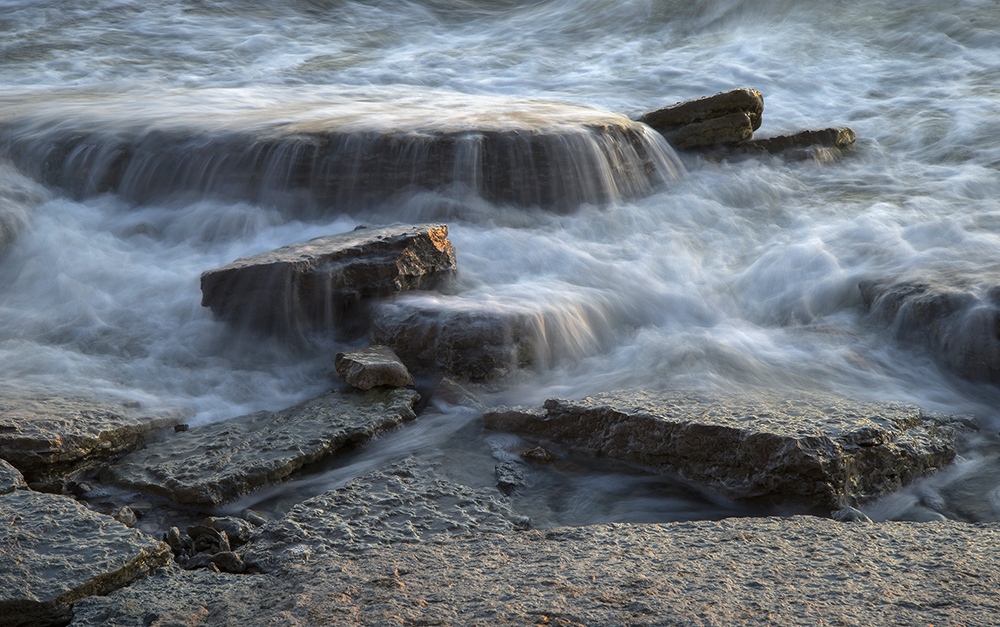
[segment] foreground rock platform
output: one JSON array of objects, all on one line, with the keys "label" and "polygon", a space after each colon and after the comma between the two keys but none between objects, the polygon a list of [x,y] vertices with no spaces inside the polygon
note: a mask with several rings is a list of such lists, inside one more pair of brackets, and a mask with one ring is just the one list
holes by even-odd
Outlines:
[{"label": "foreground rock platform", "polygon": [[66,624],[70,617],[70,605],[85,596],[105,594],[139,579],[155,568],[166,565],[170,558],[169,547],[138,531],[132,530],[110,517],[95,513],[69,498],[23,490],[0,495],[0,627],[41,627]]},{"label": "foreground rock platform", "polygon": [[449,239],[447,226],[442,224],[402,225],[373,228],[360,228],[348,233],[319,238],[235,261],[223,267],[206,271],[201,276],[202,305],[211,309],[217,318],[278,332],[297,332],[336,327],[362,300],[389,295],[406,290],[434,288],[452,276],[456,268],[455,251]]},{"label": "foreground rock platform", "polygon": [[14,397],[0,395],[0,459],[5,459],[20,471],[28,482],[41,482],[57,480],[107,462],[135,448],[161,431],[179,423],[183,417],[181,413],[145,411],[138,404],[107,402],[52,396]]},{"label": "foreground rock platform", "polygon": [[981,294],[969,287],[948,285],[927,281],[895,281],[891,279],[862,280],[859,284],[863,304],[872,320],[892,330],[898,340],[926,349],[941,363],[961,376],[972,380],[1000,383],[1000,286],[993,287]]},{"label": "foreground rock platform", "polygon": [[362,443],[377,434],[414,418],[414,407],[420,397],[416,391],[401,388],[392,390],[378,389],[365,392],[354,390],[329,392],[319,397],[278,412],[263,411],[183,431],[150,448],[137,451],[107,469],[103,476],[110,482],[166,497],[176,502],[210,506],[234,499],[264,485],[283,480],[304,466],[322,460],[342,448]]},{"label": "foreground rock platform", "polygon": [[240,576],[168,570],[104,597],[92,597],[75,605],[73,626],[139,627],[279,624],[295,626],[417,624],[450,625],[657,625],[661,626],[776,625],[990,625],[1000,611],[1000,565],[994,557],[1000,552],[1000,530],[997,526],[954,523],[844,523],[806,516],[642,525],[616,524],[440,539],[423,543],[379,545],[352,555],[334,552],[289,561],[279,575]]},{"label": "foreground rock platform", "polygon": [[955,427],[927,419],[918,407],[904,404],[852,402],[830,397],[777,398],[760,395],[729,397],[683,392],[625,391],[592,396],[578,401],[549,399],[542,410],[498,408],[484,414],[486,427],[567,444],[589,453],[612,458],[660,472],[672,473],[733,499],[762,504],[791,504],[819,511],[834,510],[892,492],[916,478],[949,464],[955,457]]}]

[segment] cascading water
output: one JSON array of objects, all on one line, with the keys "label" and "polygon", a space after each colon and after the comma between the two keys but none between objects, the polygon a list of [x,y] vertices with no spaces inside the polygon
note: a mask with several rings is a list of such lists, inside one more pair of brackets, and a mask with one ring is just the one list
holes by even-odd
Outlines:
[{"label": "cascading water", "polygon": [[[732,391],[761,389],[792,395],[809,389],[860,399],[910,401],[930,410],[975,414],[984,435],[957,468],[882,505],[884,517],[926,517],[928,508],[958,518],[997,519],[991,484],[999,394],[996,386],[962,378],[928,350],[868,313],[859,283],[930,281],[986,295],[994,285],[1000,249],[1000,121],[995,112],[1000,90],[1000,17],[991,2],[874,2],[856,6],[744,0],[689,2],[540,0],[536,2],[194,1],[154,3],[108,0],[87,4],[12,0],[0,17],[0,374],[7,388],[124,398],[190,408],[193,425],[294,404],[329,387],[333,353],[365,343],[364,338],[318,338],[306,345],[261,336],[217,321],[199,303],[200,272],[270,249],[372,223],[446,221],[457,252],[460,275],[447,294],[449,310],[468,313],[486,307],[509,314],[531,332],[522,370],[481,396],[488,404],[536,403],[620,388],[663,389],[677,385]],[[745,85],[765,94],[763,135],[848,124],[860,137],[852,154],[831,165],[766,156],[731,164],[677,156],[659,135],[628,118],[667,104]],[[693,490],[619,472],[573,466],[539,480],[534,516],[545,523],[713,517],[744,511]],[[511,448],[504,435],[480,433],[474,413],[437,398],[421,420],[372,444],[324,472],[281,487],[277,500],[329,487],[409,451],[449,457],[449,470],[472,483],[490,481],[471,471]]]}]

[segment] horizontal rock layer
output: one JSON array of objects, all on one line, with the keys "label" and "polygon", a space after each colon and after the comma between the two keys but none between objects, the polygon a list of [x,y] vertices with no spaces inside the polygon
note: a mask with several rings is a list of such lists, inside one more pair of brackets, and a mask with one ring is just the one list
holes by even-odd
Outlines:
[{"label": "horizontal rock layer", "polygon": [[57,479],[104,463],[133,449],[161,431],[179,423],[183,416],[178,413],[145,411],[136,405],[49,396],[18,398],[8,396],[0,398],[0,459],[5,459],[18,469],[29,482]]},{"label": "horizontal rock layer", "polygon": [[292,561],[278,576],[242,577],[198,571],[156,575],[108,596],[89,598],[75,606],[73,627],[132,627],[181,624],[191,626],[268,624],[277,614],[289,625],[343,625],[430,624],[446,626],[486,625],[751,625],[756,626],[847,625],[990,625],[1000,613],[996,584],[1000,579],[1000,530],[996,526],[953,523],[841,523],[812,516],[648,525],[608,525],[438,539],[432,542],[376,546],[355,555],[336,553]]},{"label": "horizontal rock layer", "polygon": [[144,576],[153,569],[168,563],[170,552],[167,545],[126,527],[110,517],[95,513],[70,498],[22,490],[0,496],[0,627],[43,627],[49,625],[65,625],[71,616],[70,605],[86,596],[107,594]]},{"label": "horizontal rock layer", "polygon": [[284,479],[304,466],[319,461],[344,447],[358,444],[383,431],[415,418],[413,408],[420,396],[410,389],[381,390],[331,392],[279,412],[259,412],[183,431],[148,449],[136,451],[105,471],[105,477],[113,483],[164,496],[177,502],[204,505],[214,505],[236,498],[264,485]]},{"label": "horizontal rock layer", "polygon": [[395,226],[357,229],[348,233],[318,238],[238,260],[224,266],[204,272],[201,277],[202,305],[211,308],[215,316],[228,320],[276,332],[297,332],[333,328],[342,322],[361,301],[407,290],[433,288],[451,277],[456,268],[455,251],[448,237],[447,225],[439,224],[413,226]]},{"label": "horizontal rock layer", "polygon": [[685,149],[708,147],[720,144],[734,144],[750,139],[762,123],[763,97],[757,90],[741,88],[693,100],[682,102],[646,113],[639,117],[639,121],[662,133],[674,148]]},{"label": "horizontal rock layer", "polygon": [[759,396],[721,397],[689,393],[656,393],[626,391],[592,396],[579,401],[548,400],[542,411],[502,408],[485,413],[486,427],[568,444],[586,451],[662,472],[673,473],[734,499],[762,503],[786,503],[829,511],[895,491],[915,478],[948,464],[955,457],[953,428],[926,420],[919,408],[910,405],[849,402],[836,398],[806,397],[791,400]]}]

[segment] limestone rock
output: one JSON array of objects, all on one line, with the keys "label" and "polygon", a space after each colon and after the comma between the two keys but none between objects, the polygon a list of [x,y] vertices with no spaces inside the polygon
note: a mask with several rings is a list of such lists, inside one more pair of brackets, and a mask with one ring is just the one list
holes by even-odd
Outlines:
[{"label": "limestone rock", "polygon": [[0,459],[0,495],[6,494],[18,489],[27,489],[27,484],[22,474],[15,468],[3,459]]},{"label": "limestone rock", "polygon": [[223,267],[204,272],[201,277],[202,305],[210,308],[218,318],[275,332],[300,332],[337,327],[364,300],[408,290],[435,287],[452,275],[456,268],[455,253],[444,224],[356,229],[350,233],[318,238],[251,257],[239,259]]},{"label": "limestone rock", "polygon": [[167,545],[156,541],[140,532],[129,529],[112,518],[91,511],[70,498],[21,490],[0,496],[0,627],[60,625],[66,624],[70,617],[70,606],[78,600],[91,595],[102,595],[129,584],[168,562],[170,553]]},{"label": "limestone rock", "polygon": [[915,281],[866,280],[859,283],[863,303],[873,320],[892,329],[897,340],[928,350],[936,359],[962,376],[973,380],[1000,383],[1000,288],[995,287],[981,295],[970,289],[931,282]]},{"label": "limestone rock", "polygon": [[502,408],[485,414],[486,427],[562,442],[583,450],[663,472],[673,473],[735,499],[753,502],[795,504],[827,512],[894,491],[916,478],[948,464],[955,456],[953,427],[927,420],[917,406],[853,402],[825,397],[782,399],[763,396],[722,397],[682,392],[662,393],[626,391],[591,396],[579,401],[549,400],[544,405],[545,412]]},{"label": "limestone rock", "polygon": [[396,387],[414,386],[414,379],[398,356],[388,346],[372,346],[367,348],[339,353],[335,356],[335,367],[338,374],[343,380],[354,387],[364,390],[379,386]]},{"label": "limestone rock", "polygon": [[360,443],[415,416],[413,408],[420,396],[414,391],[406,389],[332,392],[278,412],[259,412],[177,433],[152,448],[137,451],[107,469],[106,475],[111,482],[161,495],[180,503],[215,505],[235,498],[266,484],[283,480],[304,466],[321,460],[343,447]]},{"label": "limestone rock", "polygon": [[244,576],[168,569],[104,597],[87,598],[74,607],[73,627],[109,627],[253,625],[273,624],[382,626],[387,624],[462,625],[742,625],[758,627],[800,627],[804,625],[992,625],[1000,611],[995,582],[1000,581],[1000,529],[995,525],[972,525],[955,522],[846,524],[809,515],[641,525],[611,524],[507,534],[480,534],[409,544],[377,545],[364,552],[312,556],[289,564],[279,575]]},{"label": "limestone rock", "polygon": [[434,538],[483,533],[504,533],[526,528],[528,521],[514,513],[506,502],[495,492],[467,487],[440,478],[430,464],[407,459],[352,481],[340,489],[332,490],[294,506],[283,519],[264,525],[241,551],[245,563],[257,569],[272,572],[290,563],[333,552],[351,554],[385,544],[426,542]]},{"label": "limestone rock", "polygon": [[184,417],[177,413],[144,411],[136,405],[68,398],[39,396],[27,398],[1,396],[0,401],[0,455],[20,471],[28,482],[49,482],[109,461],[133,449],[158,433],[178,423]]},{"label": "limestone rock", "polygon": [[676,104],[643,114],[638,120],[662,133],[675,148],[688,149],[712,146],[719,144],[732,144],[744,141],[752,137],[753,131],[760,127],[762,120],[763,98],[759,91],[742,88]]}]

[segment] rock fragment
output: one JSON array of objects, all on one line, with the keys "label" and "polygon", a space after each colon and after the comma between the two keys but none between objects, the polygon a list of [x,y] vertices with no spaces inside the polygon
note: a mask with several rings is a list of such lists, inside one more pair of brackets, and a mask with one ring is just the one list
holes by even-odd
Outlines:
[{"label": "rock fragment", "polygon": [[344,447],[360,443],[415,416],[413,408],[420,396],[414,391],[407,389],[331,392],[277,413],[264,411],[194,428],[173,435],[155,447],[134,452],[106,470],[106,479],[118,484],[164,496],[180,503],[215,505],[236,498],[264,485],[282,480],[306,465],[319,461]]},{"label": "rock fragment", "polygon": [[948,464],[955,457],[955,428],[926,419],[918,407],[903,404],[851,402],[822,396],[785,399],[762,396],[729,397],[680,392],[621,391],[570,401],[551,399],[544,404],[544,411],[501,408],[484,414],[487,427],[565,443],[596,455],[605,456],[661,472],[673,473],[734,499],[765,504],[793,504],[827,512],[898,490],[903,485]]},{"label": "rock fragment", "polygon": [[58,483],[60,492],[62,478],[107,462],[131,450],[181,420],[182,415],[176,413],[144,411],[133,404],[105,402],[50,396],[39,396],[23,398],[4,396],[0,398],[0,456],[18,469],[29,483]]},{"label": "rock fragment", "polygon": [[70,498],[20,490],[0,496],[0,627],[63,625],[71,618],[70,605],[89,595],[103,595],[143,577],[152,570],[169,562],[169,547],[121,524],[110,517],[93,512]]},{"label": "rock fragment", "polygon": [[338,374],[343,380],[354,387],[365,390],[380,386],[395,387],[414,386],[414,379],[403,363],[391,348],[384,346],[372,346],[367,348],[339,353],[335,356],[335,367]]},{"label": "rock fragment", "polygon": [[735,144],[752,138],[754,132],[762,123],[763,97],[756,89],[740,88],[693,100],[682,102],[643,114],[638,120],[660,132],[677,149],[690,149],[714,146],[721,144]]},{"label": "rock fragment", "polygon": [[0,458],[0,495],[7,494],[17,489],[27,489],[28,487],[23,475],[14,467],[4,460]]},{"label": "rock fragment", "polygon": [[447,225],[431,224],[416,226],[395,226],[357,229],[349,233],[318,238],[251,257],[239,259],[223,267],[204,272],[201,277],[202,305],[210,308],[216,317],[268,331],[283,333],[297,333],[338,327],[365,300],[407,290],[434,288],[453,275],[456,267],[455,251],[448,237]]}]

